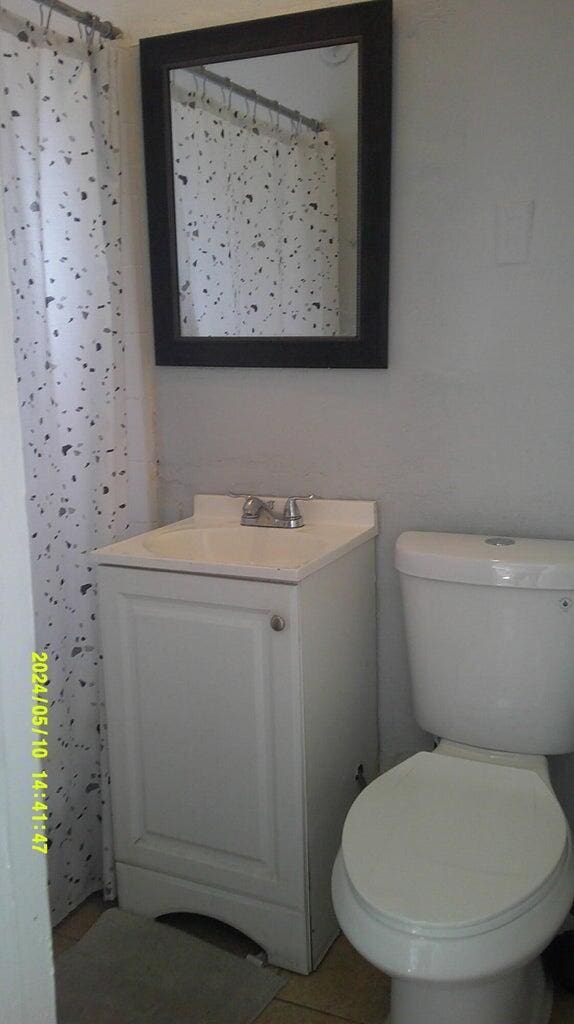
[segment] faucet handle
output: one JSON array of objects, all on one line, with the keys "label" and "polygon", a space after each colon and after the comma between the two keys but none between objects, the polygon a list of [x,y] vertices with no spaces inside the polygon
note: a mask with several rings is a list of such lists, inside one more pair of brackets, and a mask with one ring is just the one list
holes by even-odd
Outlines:
[{"label": "faucet handle", "polygon": [[251,502],[255,499],[257,499],[257,496],[251,493],[243,492],[239,492],[227,491],[228,496],[245,498],[243,505],[243,513],[245,513],[249,508]]},{"label": "faucet handle", "polygon": [[265,503],[259,496],[252,493],[227,491],[228,496],[241,497],[245,499],[243,506],[243,514],[249,516],[251,515],[256,516],[260,508],[265,507],[273,511],[274,506],[274,500],[270,500]]},{"label": "faucet handle", "polygon": [[317,497],[313,494],[309,494],[307,495],[297,495],[291,496],[286,499],[284,510],[284,517],[292,519],[297,519],[301,518],[301,513],[297,503],[298,500],[311,500]]},{"label": "faucet handle", "polygon": [[247,500],[246,502],[254,500],[259,501],[263,501],[260,497],[252,492],[238,492],[228,491],[227,494],[228,496],[237,497],[241,497]]}]

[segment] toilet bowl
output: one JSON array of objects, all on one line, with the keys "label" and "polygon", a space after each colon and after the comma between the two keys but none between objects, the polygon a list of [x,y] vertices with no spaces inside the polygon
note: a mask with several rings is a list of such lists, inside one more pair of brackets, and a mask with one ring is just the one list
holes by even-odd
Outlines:
[{"label": "toilet bowl", "polygon": [[[331,880],[334,908],[343,931],[358,952],[392,978],[390,1024],[548,1024],[553,999],[539,959],[567,916],[574,898],[574,859],[570,829],[550,783],[546,754],[574,749],[574,616],[567,618],[574,596],[574,542],[550,542],[440,534],[407,534],[398,540],[397,555],[404,600],[415,710],[419,724],[443,738],[434,751],[417,753],[368,785],[349,810]],[[487,745],[490,737],[505,741],[501,751]]]},{"label": "toilet bowl", "polygon": [[348,815],[333,875],[333,902],[340,925],[352,944],[368,960],[393,978],[391,1023],[400,1024],[538,1024],[546,1024],[552,1002],[537,958],[567,916],[574,894],[574,863],[570,833],[562,810],[547,781],[539,773],[540,758],[532,758],[537,767],[513,767],[474,759],[470,749],[467,756],[444,753],[440,746],[435,753],[418,753],[370,784],[355,802]]}]

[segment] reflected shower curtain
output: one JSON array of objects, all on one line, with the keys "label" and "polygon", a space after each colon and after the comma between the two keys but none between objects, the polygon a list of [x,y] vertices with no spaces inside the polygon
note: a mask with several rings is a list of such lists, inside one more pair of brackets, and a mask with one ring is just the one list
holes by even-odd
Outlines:
[{"label": "reflected shower curtain", "polygon": [[49,653],[49,857],[50,900],[55,923],[104,882],[109,895],[113,885],[105,737],[101,708],[101,663],[96,626],[95,573],[89,562],[89,550],[121,536],[126,529],[127,467],[123,344],[121,338],[121,290],[119,200],[119,121],[117,105],[116,52],[96,37],[90,44],[44,31],[0,9],[0,155],[12,288],[16,354],[26,466],[37,645]]},{"label": "reflected shower curtain", "polygon": [[192,78],[188,72],[180,72],[172,89],[172,125],[180,306],[182,335],[190,336],[331,336],[339,334],[339,254],[335,146],[330,132],[287,132],[199,96],[182,85],[182,77]]}]

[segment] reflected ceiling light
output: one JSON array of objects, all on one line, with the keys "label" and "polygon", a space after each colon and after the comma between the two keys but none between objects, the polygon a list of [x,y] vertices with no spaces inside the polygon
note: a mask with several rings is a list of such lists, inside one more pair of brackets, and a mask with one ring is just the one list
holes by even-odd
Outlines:
[{"label": "reflected ceiling light", "polygon": [[347,60],[351,53],[353,44],[342,44],[322,49],[320,56],[324,63],[331,65],[336,65],[344,63]]}]

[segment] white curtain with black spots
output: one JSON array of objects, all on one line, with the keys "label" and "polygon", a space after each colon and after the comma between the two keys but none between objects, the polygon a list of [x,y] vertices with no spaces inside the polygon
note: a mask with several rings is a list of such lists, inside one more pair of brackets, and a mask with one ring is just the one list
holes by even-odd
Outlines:
[{"label": "white curtain with black spots", "polygon": [[105,736],[102,718],[101,664],[96,621],[95,574],[88,557],[92,548],[122,536],[127,528],[127,469],[124,364],[121,319],[119,184],[120,165],[116,51],[97,37],[89,42],[44,31],[0,9],[0,164],[11,275],[16,352],[26,465],[38,649],[48,650],[50,667],[49,856],[50,899],[55,923],[103,883],[111,896],[113,884]]},{"label": "white curtain with black spots", "polygon": [[186,91],[184,78],[193,81],[189,72],[178,72],[172,88],[172,125],[181,327],[184,336],[331,336],[339,334],[339,254],[336,155],[333,137],[328,131],[286,131],[219,104],[208,96],[200,98],[193,88]]}]

